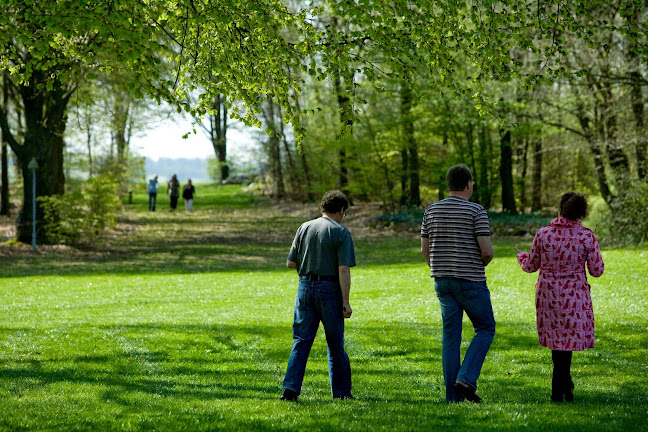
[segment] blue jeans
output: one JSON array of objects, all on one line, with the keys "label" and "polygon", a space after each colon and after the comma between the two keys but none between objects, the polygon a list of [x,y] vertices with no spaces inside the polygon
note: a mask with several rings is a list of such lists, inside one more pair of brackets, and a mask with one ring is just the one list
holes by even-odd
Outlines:
[{"label": "blue jeans", "polygon": [[150,192],[149,195],[149,210],[154,211],[155,211],[156,203],[156,199],[157,193],[154,193]]},{"label": "blue jeans", "polygon": [[[455,402],[459,400],[454,390],[454,385],[456,381],[464,382],[476,389],[479,376],[486,356],[495,335],[495,323],[489,291],[486,282],[477,282],[454,278],[435,278],[435,290],[440,301],[443,325],[442,359],[444,376],[446,388],[446,401]],[[460,359],[460,347],[461,343],[463,311],[467,314],[475,330],[475,334],[464,357],[463,364]]]},{"label": "blue jeans", "polygon": [[349,359],[344,349],[344,321],[341,289],[339,283],[331,281],[316,281],[300,280],[294,310],[293,337],[293,344],[283,385],[283,389],[288,389],[300,394],[308,357],[319,326],[320,320],[323,324],[326,337],[328,356],[328,366],[332,397],[337,398],[351,395],[351,373]]}]

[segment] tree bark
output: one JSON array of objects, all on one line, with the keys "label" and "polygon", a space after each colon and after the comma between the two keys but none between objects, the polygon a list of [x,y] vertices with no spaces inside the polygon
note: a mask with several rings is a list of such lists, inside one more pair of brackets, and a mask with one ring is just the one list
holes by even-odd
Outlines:
[{"label": "tree bark", "polygon": [[533,142],[533,169],[532,186],[531,209],[533,212],[542,211],[542,160],[543,158],[542,139],[540,138]]},{"label": "tree bark", "polygon": [[[341,127],[340,138],[347,134],[353,136],[353,117],[351,99],[349,95],[352,90],[353,82],[353,72],[343,76],[338,70],[334,77],[334,85],[338,104]],[[347,150],[343,139],[340,141],[341,147],[338,154],[339,166],[339,188],[349,197],[349,192],[347,188],[348,182]]]},{"label": "tree bark", "polygon": [[[0,158],[1,180],[0,215],[4,215],[8,216],[10,212],[9,199],[8,161],[7,140],[4,126],[1,131],[1,153]],[[2,94],[3,92],[1,110],[7,113],[9,99],[7,71],[3,71]]]},{"label": "tree bark", "polygon": [[[19,145],[14,139],[9,138],[9,142],[17,157],[22,170],[24,188],[23,195],[23,206],[19,214],[17,228],[17,240],[30,244],[32,235],[32,206],[33,202],[32,189],[32,172],[28,166],[33,157],[37,162],[39,167],[36,174],[36,197],[58,195],[64,194],[65,177],[63,167],[64,142],[63,138],[66,126],[66,110],[71,92],[65,93],[61,81],[55,81],[51,90],[40,89],[39,83],[44,83],[47,72],[35,71],[32,76],[28,85],[20,85],[20,91],[24,107],[26,130],[23,144]],[[38,200],[36,204],[37,242],[42,243],[47,241],[46,234],[43,228],[43,212]],[[7,125],[6,116],[2,116],[3,129]]]},{"label": "tree bark", "polygon": [[480,131],[478,159],[480,167],[479,176],[479,181],[477,182],[477,186],[479,194],[479,201],[482,206],[487,209],[491,208],[492,192],[490,187],[489,174],[490,168],[488,147],[489,141],[487,137],[489,131],[487,126],[483,125]]},{"label": "tree bark", "polygon": [[640,72],[634,71],[630,73],[631,93],[632,108],[635,119],[636,142],[635,145],[635,155],[637,163],[637,173],[639,178],[643,180],[647,179],[648,169],[648,140],[645,135],[646,131],[644,125],[644,101],[641,82]]},{"label": "tree bark", "polygon": [[521,212],[524,213],[527,207],[526,180],[527,173],[528,169],[528,157],[529,139],[525,137],[524,143],[521,149],[520,156],[522,166],[520,175],[519,188],[521,208]]},{"label": "tree bark", "polygon": [[512,170],[512,158],[511,135],[510,130],[500,130],[500,177],[502,192],[502,205],[503,211],[508,213],[517,214],[517,210],[515,200],[513,179]]},{"label": "tree bark", "polygon": [[282,169],[281,156],[280,141],[281,137],[277,130],[276,124],[277,120],[275,109],[275,102],[269,99],[268,104],[267,116],[266,121],[272,132],[269,139],[269,154],[271,170],[271,175],[273,183],[273,196],[276,198],[282,198],[285,194],[285,189]]},{"label": "tree bark", "polygon": [[[304,178],[306,186],[306,192],[307,200],[310,201],[314,200],[314,194],[312,190],[312,184],[310,170],[306,155],[306,152],[304,147],[304,143],[302,142],[301,146],[298,150],[303,169]],[[301,112],[301,107],[300,105],[299,96],[296,91],[293,94],[294,99],[296,108],[298,113]]]},{"label": "tree bark", "polygon": [[612,202],[613,197],[609,185],[605,167],[604,155],[599,145],[597,144],[595,136],[591,126],[591,121],[585,113],[585,108],[581,105],[579,105],[577,115],[584,136],[589,146],[589,148],[592,154],[600,193],[608,205]]},{"label": "tree bark", "polygon": [[213,108],[215,112],[213,122],[212,144],[214,148],[220,167],[220,176],[221,182],[225,180],[229,177],[229,167],[227,164],[227,142],[226,138],[227,128],[227,116],[226,95],[218,95],[215,100]]},{"label": "tree bark", "polygon": [[409,83],[403,82],[401,86],[401,118],[403,130],[403,148],[402,153],[403,167],[402,193],[401,204],[413,206],[417,206],[421,205],[420,192],[419,163],[418,156],[418,148],[414,133],[414,120],[412,112],[413,98],[412,92]]}]

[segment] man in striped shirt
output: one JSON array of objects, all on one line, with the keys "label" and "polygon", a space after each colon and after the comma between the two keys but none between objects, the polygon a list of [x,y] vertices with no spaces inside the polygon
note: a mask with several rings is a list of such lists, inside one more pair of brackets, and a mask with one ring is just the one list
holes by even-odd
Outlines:
[{"label": "man in striped shirt", "polygon": [[[466,399],[472,402],[480,402],[481,398],[476,392],[478,379],[486,356],[495,334],[495,322],[488,288],[486,282],[485,267],[492,259],[494,254],[490,239],[489,219],[483,207],[469,201],[475,185],[469,168],[465,165],[449,167],[446,178],[450,193],[449,197],[431,205],[426,209],[423,219],[421,233],[421,252],[431,270],[437,296],[440,302],[443,322],[442,361],[446,390],[446,401],[451,402],[460,402]],[[476,333],[461,363],[460,351],[463,314],[464,310],[472,323]]]}]

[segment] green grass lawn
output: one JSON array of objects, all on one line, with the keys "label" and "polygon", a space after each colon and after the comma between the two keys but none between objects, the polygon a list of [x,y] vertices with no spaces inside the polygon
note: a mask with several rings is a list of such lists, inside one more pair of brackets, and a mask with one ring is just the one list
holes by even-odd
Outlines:
[{"label": "green grass lawn", "polygon": [[[348,219],[356,245],[358,267],[352,270],[353,318],[347,321],[346,340],[352,368],[354,401],[332,401],[329,390],[325,342],[321,331],[312,351],[299,404],[280,402],[281,385],[291,344],[292,309],[297,282],[295,272],[283,268],[294,230],[317,209],[282,208],[246,194],[238,186],[208,187],[198,185],[194,213],[169,212],[163,198],[156,213],[147,212],[145,194],[136,194],[116,233],[92,251],[62,251],[3,257],[0,284],[0,430],[374,430],[587,431],[648,430],[648,248],[603,250],[607,272],[599,279],[590,278],[596,318],[596,348],[575,354],[572,369],[576,387],[574,404],[550,403],[551,353],[538,345],[535,329],[534,286],[536,276],[519,271],[512,246],[528,248],[530,240],[495,239],[496,258],[487,271],[497,323],[497,333],[479,382],[483,404],[445,404],[441,363],[440,308],[420,253],[417,233],[375,233]],[[470,324],[465,320],[464,340],[471,336]]]}]

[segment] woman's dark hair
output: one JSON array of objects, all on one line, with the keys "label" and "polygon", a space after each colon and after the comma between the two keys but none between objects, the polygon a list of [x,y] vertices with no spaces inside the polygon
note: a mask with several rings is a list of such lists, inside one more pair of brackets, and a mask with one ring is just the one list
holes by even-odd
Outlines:
[{"label": "woman's dark hair", "polygon": [[472,180],[472,175],[469,168],[464,164],[450,167],[447,172],[446,177],[448,187],[450,191],[462,191],[468,186],[468,182]]},{"label": "woman's dark hair", "polygon": [[348,199],[344,193],[338,190],[330,190],[323,195],[320,206],[320,209],[324,212],[331,214],[337,213],[341,210],[345,211],[349,208],[350,203]]},{"label": "woman's dark hair", "polygon": [[587,216],[588,206],[586,198],[583,195],[572,192],[568,192],[561,197],[560,206],[560,215],[568,219],[576,221],[582,219]]}]

